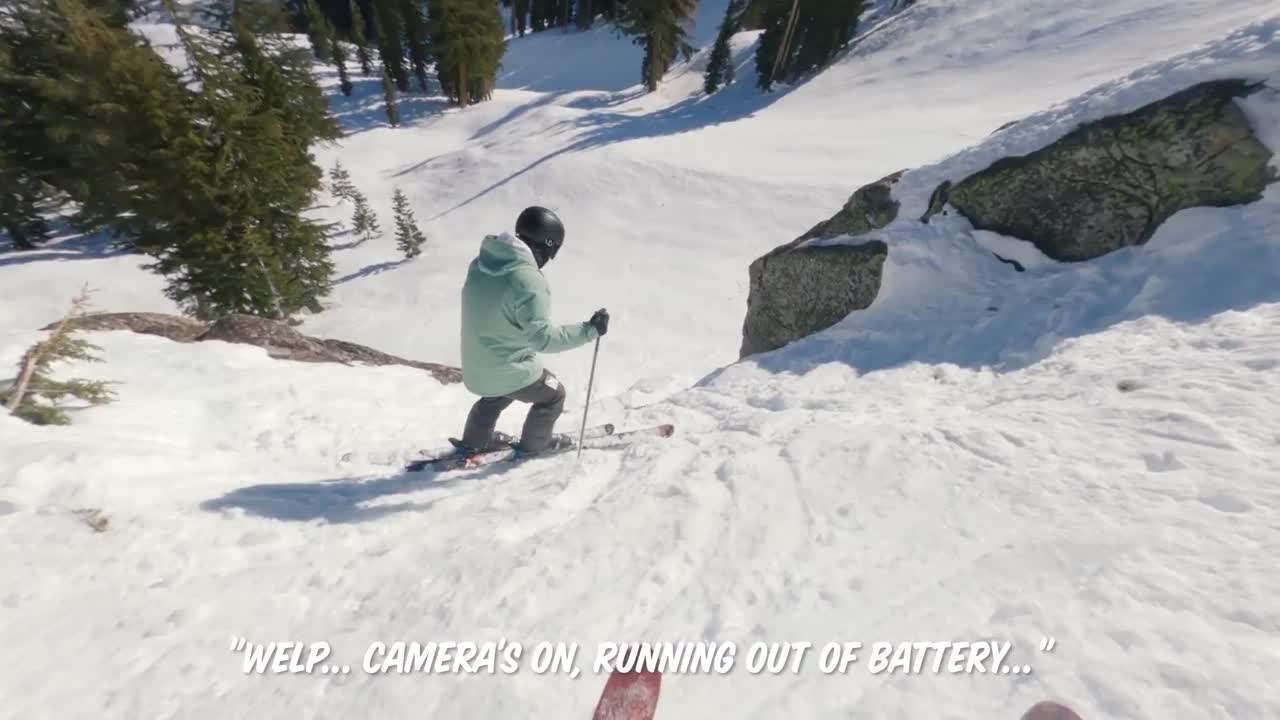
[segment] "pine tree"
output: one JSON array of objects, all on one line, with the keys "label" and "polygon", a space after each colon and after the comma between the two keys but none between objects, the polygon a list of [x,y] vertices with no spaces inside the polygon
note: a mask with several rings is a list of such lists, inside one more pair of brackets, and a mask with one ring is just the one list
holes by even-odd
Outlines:
[{"label": "pine tree", "polygon": [[47,230],[37,211],[41,202],[56,197],[73,201],[71,220],[85,232],[109,226],[121,245],[132,244],[138,228],[151,226],[172,209],[174,184],[200,148],[191,135],[186,93],[171,67],[127,27],[116,25],[112,14],[100,14],[80,0],[13,0],[0,15],[0,180],[0,220],[19,246],[42,238]]},{"label": "pine tree", "polygon": [[763,25],[765,29],[757,49],[756,60],[759,88],[769,91],[775,82],[791,82],[826,65],[852,39],[860,17],[866,8],[866,0],[771,0],[764,12]]},{"label": "pine tree", "polygon": [[419,0],[401,0],[403,6],[401,10],[405,29],[405,43],[408,49],[410,62],[413,73],[418,82],[419,88],[422,92],[427,92],[427,68],[431,63],[429,47],[427,19],[424,14]]},{"label": "pine tree", "polygon": [[420,254],[422,245],[427,241],[425,236],[418,226],[407,198],[400,189],[396,188],[393,196],[394,214],[396,229],[397,246],[402,252],[406,259],[412,259]]},{"label": "pine tree", "polygon": [[57,403],[66,398],[74,398],[96,406],[107,403],[114,397],[106,382],[79,379],[55,380],[49,374],[55,364],[68,361],[99,362],[95,352],[101,349],[74,335],[89,308],[90,291],[86,286],[74,300],[70,311],[56,325],[48,338],[29,349],[20,361],[17,376],[1,397],[4,405],[13,415],[36,425],[67,425],[71,420]]},{"label": "pine tree", "polygon": [[588,29],[593,25],[595,15],[593,7],[593,0],[577,0],[576,17],[576,24],[579,30],[584,30]]},{"label": "pine tree", "polygon": [[301,217],[323,177],[310,152],[311,145],[340,135],[312,73],[312,57],[279,32],[286,28],[280,7],[267,0],[240,0],[210,4],[215,30],[196,34],[176,24],[190,82],[184,81],[143,39],[97,15],[80,0],[16,0],[0,20],[0,63],[15,70],[0,75],[0,149],[28,188],[49,188],[71,201],[80,228],[109,228],[119,243],[153,256],[150,267],[167,277],[166,293],[187,310],[205,318],[236,311],[280,317],[316,304],[327,290],[333,269],[321,228]]},{"label": "pine tree", "polygon": [[490,98],[506,47],[502,21],[497,5],[489,0],[437,0],[429,5],[430,47],[435,61],[438,79],[444,92],[455,103],[463,107]]},{"label": "pine tree", "polygon": [[340,161],[336,161],[330,171],[330,180],[329,189],[331,194],[340,201],[350,201],[354,202],[359,193],[357,189],[351,181],[349,173]]},{"label": "pine tree", "polygon": [[343,95],[348,96],[352,95],[353,87],[348,75],[346,67],[346,52],[343,46],[335,37],[332,42],[332,55],[333,61],[337,68],[340,82],[340,88]]},{"label": "pine tree", "polygon": [[726,9],[716,40],[709,58],[704,77],[704,89],[707,94],[712,94],[721,87],[732,83],[734,79],[734,70],[730,45],[731,38],[739,29],[741,15],[745,8],[746,0],[731,0]]},{"label": "pine tree", "polygon": [[[0,142],[0,227],[9,237],[14,247],[21,250],[33,249],[50,238],[50,229],[40,210],[41,201],[48,190],[38,181],[28,176],[13,158],[6,157],[11,151]],[[0,115],[0,135],[5,131],[4,118]]]},{"label": "pine tree", "polygon": [[758,77],[757,84],[760,89],[767,92],[780,77],[779,69],[787,55],[784,42],[794,21],[798,18],[800,0],[771,0],[764,10],[763,23],[764,31],[761,35],[756,51],[755,62]]},{"label": "pine tree", "polygon": [[336,36],[332,25],[317,5],[315,0],[303,0],[305,13],[307,21],[307,35],[316,59],[327,63],[333,61],[333,53]]},{"label": "pine tree", "polygon": [[765,17],[771,4],[775,0],[746,0],[745,6],[740,18],[741,30],[746,31],[750,31],[764,29],[765,25]]},{"label": "pine tree", "polygon": [[350,0],[350,8],[352,23],[351,38],[357,49],[357,56],[361,69],[362,74],[366,76],[370,75],[372,71],[372,62],[368,47],[367,31],[368,25],[367,20],[357,0]]},{"label": "pine tree", "polygon": [[394,127],[398,126],[400,122],[400,116],[398,108],[396,89],[389,72],[384,68],[382,85],[384,94],[385,110],[389,124]]},{"label": "pine tree", "polygon": [[689,57],[693,50],[687,41],[688,32],[687,28],[697,7],[697,0],[632,0],[621,7],[615,23],[623,33],[634,36],[633,42],[645,48],[641,71],[642,81],[649,92],[655,91],[661,79],[680,54]]},{"label": "pine tree", "polygon": [[397,89],[401,92],[407,92],[409,87],[409,70],[406,64],[403,41],[404,33],[404,22],[401,12],[402,5],[392,0],[382,0],[373,5],[374,18],[377,29],[379,54],[385,71],[390,75]]},{"label": "pine tree", "polygon": [[178,34],[198,87],[193,103],[208,152],[206,165],[199,169],[182,214],[151,244],[160,244],[152,267],[171,279],[166,293],[196,315],[206,317],[238,312],[283,319],[304,308],[317,309],[319,298],[328,292],[333,269],[322,227],[302,217],[323,177],[308,149],[313,142],[335,139],[339,133],[312,74],[310,59],[281,34],[283,19],[280,8],[267,0],[237,0],[212,6],[212,15],[222,32],[196,36],[179,23]]},{"label": "pine tree", "polygon": [[512,7],[511,21],[512,25],[511,32],[519,37],[522,37],[530,30],[529,19],[531,8],[531,0],[513,0]]},{"label": "pine tree", "polygon": [[357,244],[365,242],[379,235],[381,231],[376,215],[370,206],[367,199],[363,194],[356,191],[353,200],[355,206],[352,219],[353,233],[358,237]]}]

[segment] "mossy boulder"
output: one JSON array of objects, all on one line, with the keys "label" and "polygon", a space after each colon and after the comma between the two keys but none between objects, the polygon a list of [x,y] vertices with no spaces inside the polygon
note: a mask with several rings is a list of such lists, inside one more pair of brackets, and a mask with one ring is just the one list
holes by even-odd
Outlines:
[{"label": "mossy boulder", "polygon": [[750,265],[750,289],[740,357],[779,348],[793,341],[830,327],[844,318],[851,312],[869,307],[879,292],[887,245],[877,239],[857,245],[832,245],[797,248],[759,258]]},{"label": "mossy boulder", "polygon": [[1258,140],[1236,100],[1259,88],[1241,79],[1204,82],[1126,114],[1109,117],[1081,126],[1051,145],[1024,156],[1004,158],[944,191],[947,201],[969,219],[975,227],[1030,241],[1047,256],[1062,261],[1087,261],[1121,248],[1146,243],[1164,221],[1180,210],[1201,206],[1225,207],[1259,200],[1266,185],[1276,179],[1270,150]]},{"label": "mossy boulder", "polygon": [[858,189],[837,213],[790,242],[780,246],[754,261],[749,268],[750,287],[740,356],[773,350],[797,339],[830,327],[854,311],[868,307],[878,294],[887,247],[882,241],[875,240],[854,244],[812,245],[813,241],[844,236],[855,237],[869,233],[890,223],[898,216],[899,204],[892,196],[892,190],[904,173],[898,172]]},{"label": "mossy boulder", "polygon": [[784,247],[793,247],[813,239],[834,237],[843,235],[858,236],[883,227],[896,219],[900,203],[892,197],[892,190],[905,171],[899,171],[860,188],[853,193],[843,207],[832,217],[819,223]]}]

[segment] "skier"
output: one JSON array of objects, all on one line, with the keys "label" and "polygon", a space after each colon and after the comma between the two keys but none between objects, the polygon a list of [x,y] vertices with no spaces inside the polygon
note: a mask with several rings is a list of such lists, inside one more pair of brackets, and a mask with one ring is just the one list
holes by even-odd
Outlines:
[{"label": "skier", "polygon": [[550,323],[550,290],[541,270],[560,251],[566,232],[558,216],[547,208],[535,206],[525,209],[517,218],[514,239],[508,232],[484,237],[478,256],[471,262],[462,292],[461,353],[464,387],[481,397],[470,409],[462,438],[455,443],[463,453],[476,453],[509,445],[514,439],[494,430],[500,414],[515,401],[531,404],[517,447],[522,454],[536,454],[552,446],[554,425],[563,410],[566,394],[559,380],[544,368],[537,353],[559,353],[579,347],[607,333],[610,315],[601,308],[586,322],[558,326]]}]

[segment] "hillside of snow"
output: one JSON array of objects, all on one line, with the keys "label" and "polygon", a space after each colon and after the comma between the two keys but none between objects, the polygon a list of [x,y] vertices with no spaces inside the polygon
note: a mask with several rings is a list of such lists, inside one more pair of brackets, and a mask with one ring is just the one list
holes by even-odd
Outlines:
[{"label": "hillside of snow", "polygon": [[[582,320],[604,305],[615,318],[602,346],[590,419],[631,427],[675,421],[673,439],[469,474],[399,474],[402,459],[459,432],[472,396],[410,367],[363,368],[274,361],[258,348],[214,342],[187,345],[126,333],[91,333],[105,361],[67,372],[118,382],[116,403],[73,413],[73,426],[41,429],[0,414],[0,646],[6,647],[0,694],[15,717],[575,717],[587,717],[604,680],[588,671],[592,647],[603,640],[813,641],[1007,640],[1030,675],[822,674],[812,662],[798,674],[667,675],[658,718],[1011,718],[1046,696],[1066,700],[1086,718],[1260,719],[1280,716],[1276,555],[1280,543],[1280,184],[1250,205],[1179,212],[1148,243],[1085,264],[1055,264],[1014,239],[969,231],[958,216],[916,223],[936,183],[1046,145],[1086,120],[1127,111],[1206,78],[1253,77],[1270,86],[1241,104],[1262,141],[1280,154],[1280,15],[1271,1],[928,0],[871,24],[849,53],[810,81],[763,96],[753,88],[754,32],[734,38],[739,81],[714,97],[701,96],[701,71],[725,1],[702,2],[693,39],[702,50],[651,95],[639,92],[639,49],[606,28],[512,39],[494,99],[460,111],[435,98],[405,97],[402,128],[385,127],[378,83],[362,78],[349,99],[321,69],[349,137],[316,153],[325,168],[340,159],[389,225],[392,189],[403,188],[430,238],[422,258],[399,263],[392,236],[335,251],[339,279],[324,312],[306,318],[302,330],[428,361],[458,362],[458,290],[479,241],[533,202],[553,207],[569,226],[566,247],[547,270],[559,322]],[[900,220],[882,233],[891,248],[878,301],[826,332],[736,364],[751,260],[830,215],[856,187],[904,167]],[[45,250],[0,253],[0,365],[11,368],[85,281],[100,288],[96,305],[106,310],[174,310],[137,257],[106,253],[98,239],[72,237]],[[372,641],[497,640],[581,642],[584,675],[368,675],[358,667]],[[327,641],[350,675],[246,675],[229,639]],[[578,427],[591,352],[548,358],[570,391],[561,429]],[[985,249],[1014,255],[1029,268],[1016,281]],[[110,522],[94,534],[77,512],[95,508]],[[349,207],[319,207],[318,219],[349,221]],[[500,429],[516,432],[524,412],[514,407]],[[168,28],[151,23],[139,28],[162,43]]]}]

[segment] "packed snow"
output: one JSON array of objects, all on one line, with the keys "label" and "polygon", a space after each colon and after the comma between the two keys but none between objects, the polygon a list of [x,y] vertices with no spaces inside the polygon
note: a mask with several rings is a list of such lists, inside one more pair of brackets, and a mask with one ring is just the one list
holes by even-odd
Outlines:
[{"label": "packed snow", "polygon": [[[675,438],[467,474],[405,475],[396,466],[414,452],[458,433],[472,397],[415,369],[278,362],[258,348],[214,342],[185,345],[126,333],[91,333],[106,362],[69,367],[68,374],[118,382],[114,404],[74,412],[71,427],[37,428],[0,414],[0,645],[0,694],[13,717],[587,717],[605,679],[589,670],[598,641],[814,642],[1012,641],[1012,661],[1034,669],[1019,675],[872,674],[865,665],[827,676],[812,659],[796,674],[667,675],[657,717],[1011,718],[1046,696],[1067,701],[1086,718],[1254,719],[1280,717],[1279,582],[1280,525],[1280,184],[1249,206],[1179,212],[1148,243],[1084,264],[1057,264],[1016,239],[973,231],[955,215],[916,224],[935,185],[1051,142],[1084,121],[1131,109],[1207,78],[1252,77],[1270,85],[1241,104],[1265,144],[1280,153],[1280,16],[1270,1],[930,0],[879,17],[847,55],[810,81],[763,96],[752,87],[754,32],[735,37],[738,83],[703,98],[700,73],[725,2],[702,2],[693,41],[703,49],[650,96],[638,92],[639,49],[607,29],[514,38],[493,100],[459,111],[434,98],[405,98],[403,127],[385,127],[377,82],[359,78],[356,95],[331,101],[352,134],[317,154],[324,167],[340,159],[389,224],[391,190],[403,187],[430,238],[423,257],[399,263],[391,234],[359,246],[339,237],[339,281],[323,312],[306,318],[302,330],[428,361],[457,362],[457,292],[479,241],[533,202],[555,207],[570,228],[565,250],[547,269],[561,323],[610,308],[589,419],[629,427],[676,422]],[[784,349],[736,363],[750,260],[832,214],[857,186],[903,168],[900,220],[878,235],[891,245],[882,292],[872,308]],[[45,250],[0,254],[0,366],[12,367],[86,280],[102,310],[173,310],[157,278],[94,238],[69,238]],[[359,666],[373,641],[578,641],[583,675],[368,675]],[[351,674],[295,676],[245,674],[231,640],[328,642]],[[570,390],[562,430],[578,428],[591,350],[548,358]],[[350,207],[319,207],[318,219],[347,221]],[[85,510],[109,521],[103,533],[86,527]],[[1025,264],[1017,277],[988,247]],[[523,412],[514,407],[501,427],[516,432]]]}]

